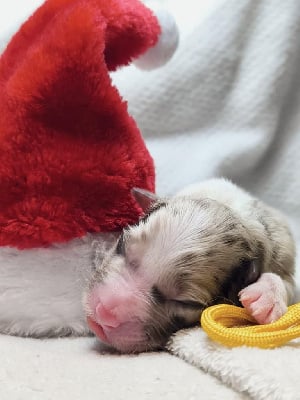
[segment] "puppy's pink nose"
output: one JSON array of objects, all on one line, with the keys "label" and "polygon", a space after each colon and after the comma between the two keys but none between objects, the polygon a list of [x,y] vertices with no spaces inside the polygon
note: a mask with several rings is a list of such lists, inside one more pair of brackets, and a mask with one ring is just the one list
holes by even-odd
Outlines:
[{"label": "puppy's pink nose", "polygon": [[115,316],[114,311],[115,310],[106,308],[101,302],[99,302],[96,308],[96,314],[97,322],[104,327],[113,328],[119,327],[118,326],[122,323],[118,319],[116,315]]},{"label": "puppy's pink nose", "polygon": [[145,296],[141,290],[139,289],[134,281],[126,281],[122,279],[118,280],[109,281],[105,284],[100,284],[95,286],[90,293],[88,297],[88,307],[95,322],[109,330],[120,327],[122,325],[133,320],[140,320],[145,318],[147,314],[147,304]]}]

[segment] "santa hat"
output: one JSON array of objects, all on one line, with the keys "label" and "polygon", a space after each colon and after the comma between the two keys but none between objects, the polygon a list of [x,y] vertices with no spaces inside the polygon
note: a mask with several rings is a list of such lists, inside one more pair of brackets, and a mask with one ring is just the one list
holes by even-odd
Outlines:
[{"label": "santa hat", "polygon": [[[129,192],[134,186],[154,191],[154,171],[153,160],[149,154],[135,122],[128,113],[126,104],[110,80],[109,72],[122,65],[126,65],[149,49],[158,44],[157,51],[152,50],[142,63],[143,67],[156,66],[167,60],[174,51],[177,43],[176,29],[167,27],[167,40],[155,15],[138,0],[47,0],[22,26],[10,42],[0,59],[0,151],[1,155],[0,174],[0,246],[7,246],[23,249],[41,248],[56,243],[64,243],[90,233],[116,231],[137,220],[140,210]],[[171,27],[170,21],[163,14],[163,20]]]}]

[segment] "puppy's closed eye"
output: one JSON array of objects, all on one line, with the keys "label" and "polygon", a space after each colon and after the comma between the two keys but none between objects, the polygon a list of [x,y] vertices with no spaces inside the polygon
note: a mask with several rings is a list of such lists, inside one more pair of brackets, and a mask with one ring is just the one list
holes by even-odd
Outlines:
[{"label": "puppy's closed eye", "polygon": [[196,310],[204,308],[204,305],[200,302],[195,301],[191,300],[178,300],[174,299],[176,300],[169,300],[172,301],[175,305],[179,306],[192,309],[196,309]]},{"label": "puppy's closed eye", "polygon": [[185,300],[180,299],[176,299],[168,298],[157,286],[153,286],[151,293],[151,294],[153,301],[159,304],[164,304],[168,302],[169,303],[176,306],[193,309],[200,309],[204,308],[204,305],[200,302],[198,302],[193,300],[183,299]]},{"label": "puppy's closed eye", "polygon": [[162,304],[164,304],[167,300],[166,296],[165,296],[157,286],[153,286],[151,291],[151,295],[152,299],[155,303]]}]

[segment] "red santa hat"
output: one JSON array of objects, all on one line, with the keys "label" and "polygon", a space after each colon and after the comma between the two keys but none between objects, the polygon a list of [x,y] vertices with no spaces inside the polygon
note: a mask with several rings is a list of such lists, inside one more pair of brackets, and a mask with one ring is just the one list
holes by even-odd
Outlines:
[{"label": "red santa hat", "polygon": [[148,62],[156,66],[167,60],[174,51],[177,43],[176,29],[167,29],[170,40],[165,48],[166,36],[162,35],[162,28],[156,16],[138,0],[47,0],[23,25],[10,42],[0,59],[0,150],[1,154],[0,175],[0,245],[25,249],[45,247],[55,243],[64,243],[89,233],[116,231],[137,220],[140,211],[130,194],[131,187],[140,187],[154,192],[154,165],[135,122],[128,113],[126,103],[112,84],[109,72],[122,65],[126,65],[149,49],[158,44],[157,54],[152,50]]}]

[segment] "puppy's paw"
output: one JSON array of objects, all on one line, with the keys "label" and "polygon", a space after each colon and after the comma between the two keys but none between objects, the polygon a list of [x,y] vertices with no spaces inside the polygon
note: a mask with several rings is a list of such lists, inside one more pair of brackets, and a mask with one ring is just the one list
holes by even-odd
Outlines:
[{"label": "puppy's paw", "polygon": [[258,281],[244,288],[239,294],[239,298],[241,303],[256,320],[260,324],[266,324],[274,322],[282,316],[287,310],[287,292],[284,284],[282,280],[278,275],[271,273],[263,273]]}]

